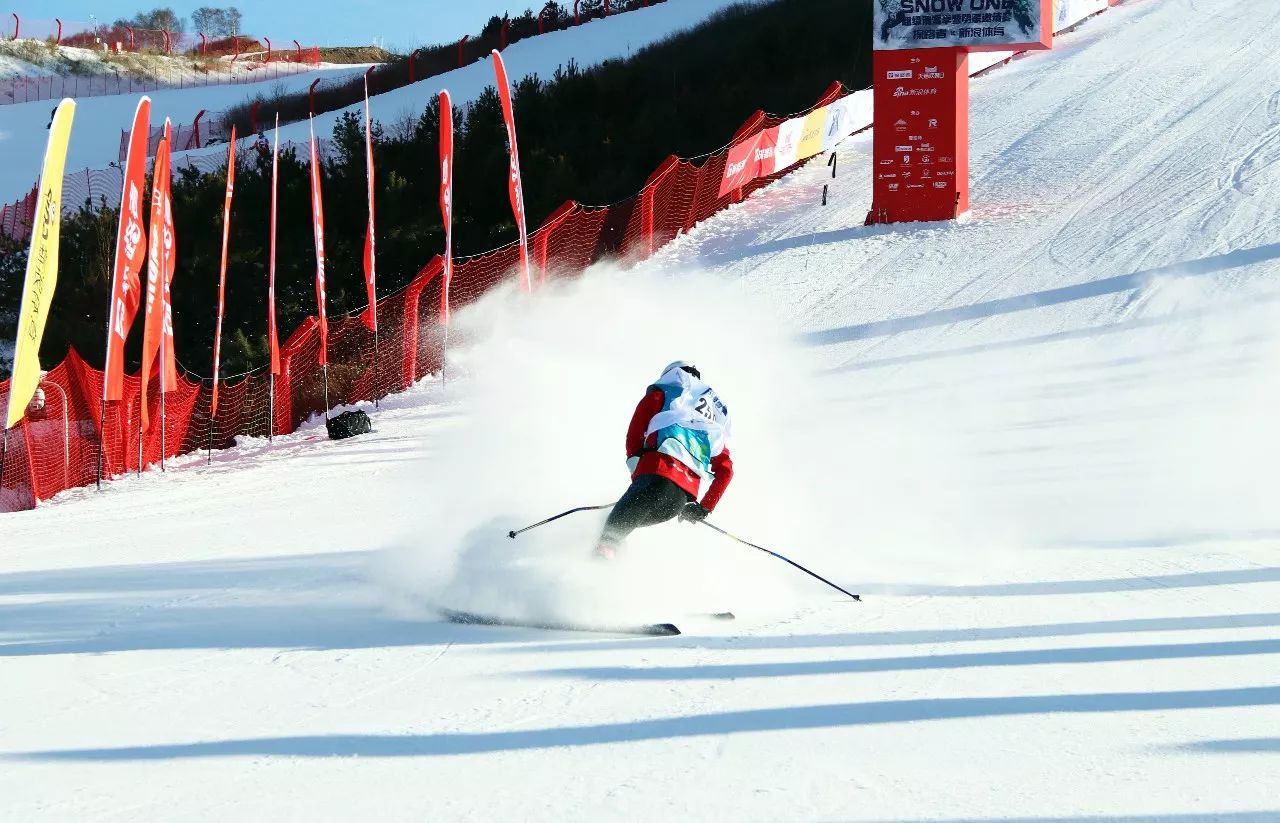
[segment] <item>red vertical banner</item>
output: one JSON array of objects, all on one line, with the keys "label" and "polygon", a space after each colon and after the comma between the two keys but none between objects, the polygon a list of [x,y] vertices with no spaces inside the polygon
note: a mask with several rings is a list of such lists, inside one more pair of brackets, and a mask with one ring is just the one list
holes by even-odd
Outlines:
[{"label": "red vertical banner", "polygon": [[968,128],[969,98],[968,54],[960,47],[904,50],[878,50],[874,52],[874,154],[873,205],[867,223],[952,220],[969,209]]},{"label": "red vertical banner", "polygon": [[443,275],[439,316],[441,325],[448,327],[450,320],[450,289],[453,271],[452,244],[453,142],[453,115],[450,94],[445,90],[440,93],[440,203],[445,235],[445,249],[443,259]]},{"label": "red vertical banner", "polygon": [[235,151],[236,141],[236,130],[233,124],[230,136],[228,160],[227,179],[224,201],[223,228],[215,337],[213,351],[213,381],[210,416],[217,416],[220,369],[220,349],[225,303],[225,291],[229,244],[229,224],[234,188],[236,165]]},{"label": "red vertical banner", "polygon": [[365,79],[365,143],[368,213],[363,259],[363,266],[366,283],[368,306],[363,316],[364,324],[373,331],[377,331],[376,263],[375,222],[375,177],[367,73]]},{"label": "red vertical banner", "polygon": [[146,160],[151,100],[144,96],[139,101],[133,122],[125,164],[125,171],[114,261],[104,377],[104,401],[118,401],[122,399],[124,346],[141,301],[140,271],[147,252],[147,245],[143,214],[143,200],[146,183]]},{"label": "red vertical banner", "polygon": [[163,229],[165,188],[163,181],[169,174],[168,164],[169,160],[168,141],[163,137],[155,157],[151,192],[148,258],[148,270],[144,317],[139,406],[143,432],[149,430],[150,424],[147,402],[148,385],[151,377],[163,335],[164,293]]},{"label": "red vertical banner", "polygon": [[314,117],[310,121],[310,172],[313,230],[316,265],[315,283],[319,325],[319,354],[318,365],[327,366],[327,325],[325,279],[324,222],[320,164],[314,130]]},{"label": "red vertical banner", "polygon": [[161,353],[162,379],[162,403],[164,393],[175,392],[177,387],[171,289],[176,266],[176,245],[171,188],[171,154],[173,141],[170,121],[166,120],[165,126],[166,154],[166,171],[161,181],[163,188],[162,258],[164,271],[163,296],[163,347]]},{"label": "red vertical banner", "polygon": [[496,49],[491,52],[494,62],[498,88],[507,134],[507,152],[509,156],[509,196],[519,235],[520,285],[521,289],[527,292],[531,290],[531,285],[526,223],[517,137],[510,84],[502,57]]},{"label": "red vertical banner", "polygon": [[279,141],[278,136],[279,116],[277,112],[275,127],[273,134],[270,209],[270,225],[268,281],[268,338],[270,353],[270,374],[280,375],[280,354],[276,321],[275,300],[275,285],[277,242],[277,210]]}]

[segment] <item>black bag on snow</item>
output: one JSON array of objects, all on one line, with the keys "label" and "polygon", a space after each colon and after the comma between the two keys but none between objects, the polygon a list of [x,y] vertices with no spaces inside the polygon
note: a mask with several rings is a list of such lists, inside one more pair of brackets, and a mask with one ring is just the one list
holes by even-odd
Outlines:
[{"label": "black bag on snow", "polygon": [[344,412],[328,419],[326,424],[329,438],[335,440],[350,438],[371,431],[371,420],[364,411],[357,410]]}]

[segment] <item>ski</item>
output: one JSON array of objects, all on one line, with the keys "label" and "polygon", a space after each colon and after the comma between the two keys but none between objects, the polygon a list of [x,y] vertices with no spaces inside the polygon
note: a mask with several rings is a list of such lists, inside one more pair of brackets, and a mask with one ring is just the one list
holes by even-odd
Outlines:
[{"label": "ski", "polygon": [[671,636],[680,635],[682,631],[673,623],[663,623],[620,625],[614,626],[585,624],[548,620],[507,618],[442,608],[440,612],[447,621],[455,624],[527,628],[556,631],[565,631],[652,636]]}]

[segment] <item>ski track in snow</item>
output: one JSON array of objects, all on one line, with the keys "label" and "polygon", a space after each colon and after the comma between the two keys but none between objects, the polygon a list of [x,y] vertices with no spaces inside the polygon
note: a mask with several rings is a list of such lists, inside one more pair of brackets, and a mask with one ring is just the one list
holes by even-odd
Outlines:
[{"label": "ski track in snow", "polygon": [[[816,384],[853,435],[874,439],[887,418],[951,439],[954,477],[904,493],[919,520],[937,527],[941,553],[908,541],[877,547],[866,527],[903,495],[881,453],[833,466],[825,484],[847,492],[848,546],[778,546],[867,596],[855,605],[766,564],[802,594],[798,606],[732,602],[736,623],[681,621],[683,637],[633,638],[454,625],[391,610],[367,569],[404,512],[403,472],[445,445],[462,414],[446,389],[430,381],[381,404],[371,436],[331,444],[315,422],[294,435],[174,461],[166,476],[155,470],[0,520],[0,820],[247,819],[1016,821],[1088,823],[1280,820],[1280,530],[1269,472],[1280,452],[1268,431],[1274,418],[1280,177],[1276,174],[1280,65],[1267,50],[1280,34],[1280,13],[1243,0],[1143,0],[1109,12],[1061,41],[1058,52],[1020,60],[974,83],[974,214],[963,224],[863,228],[871,175],[866,135],[847,141],[827,209],[816,206],[829,171],[819,160],[670,244],[644,272],[706,268],[729,288],[767,296],[796,328]],[[756,513],[732,488],[718,517],[746,535]],[[978,528],[971,552],[957,535]]]}]

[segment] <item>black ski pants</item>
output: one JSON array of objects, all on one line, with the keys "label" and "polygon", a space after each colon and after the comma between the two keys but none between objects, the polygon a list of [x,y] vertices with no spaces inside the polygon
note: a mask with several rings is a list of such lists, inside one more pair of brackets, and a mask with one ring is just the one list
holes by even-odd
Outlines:
[{"label": "black ski pants", "polygon": [[607,520],[600,541],[616,545],[622,543],[635,529],[659,524],[677,517],[685,505],[694,498],[669,479],[655,474],[645,474],[636,478],[628,489],[614,506]]}]

